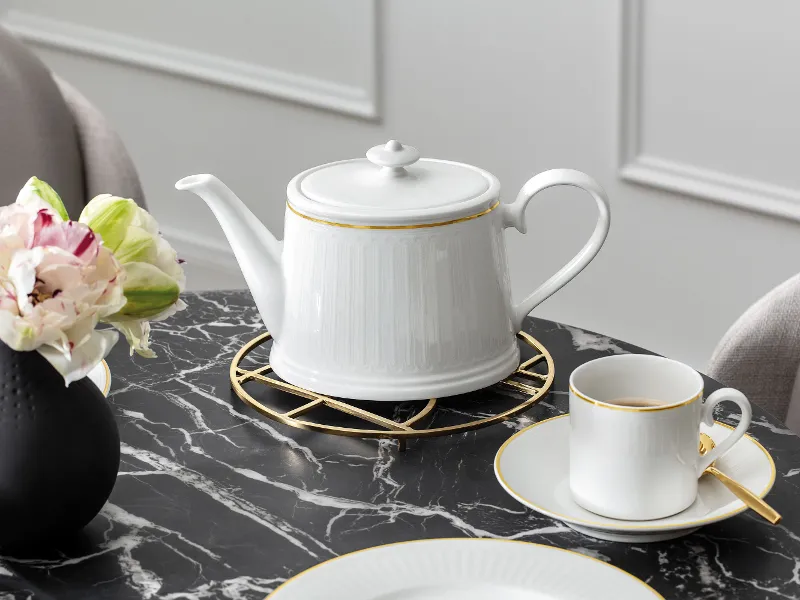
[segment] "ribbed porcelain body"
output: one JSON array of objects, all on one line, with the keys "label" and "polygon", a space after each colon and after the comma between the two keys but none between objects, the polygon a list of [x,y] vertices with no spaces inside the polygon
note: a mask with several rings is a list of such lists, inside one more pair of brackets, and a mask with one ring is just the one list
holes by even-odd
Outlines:
[{"label": "ribbed porcelain body", "polygon": [[[572,279],[594,258],[605,240],[610,222],[608,200],[599,185],[586,174],[564,168],[543,172],[526,181],[513,203],[500,203],[500,183],[491,173],[467,164],[421,157],[416,148],[391,140],[366,152],[366,159],[350,159],[310,168],[295,176],[288,184],[284,242],[280,243],[236,195],[212,174],[184,177],[175,187],[197,193],[211,207],[228,239],[265,324],[274,337],[270,362],[276,373],[290,383],[318,393],[352,399],[398,401],[455,395],[474,391],[501,381],[518,367],[519,352],[515,336],[528,312]],[[578,254],[519,303],[511,303],[503,230],[511,226],[525,234],[525,209],[538,192],[559,185],[577,186],[590,194],[598,207],[598,221],[592,236]]]},{"label": "ribbed porcelain body", "polygon": [[270,362],[276,373],[289,382],[329,395],[376,400],[403,400],[452,395],[485,387],[507,376],[518,366],[519,354],[510,313],[510,289],[500,209],[496,209],[482,216],[462,222],[426,228],[400,229],[356,229],[315,222],[286,210],[282,271],[284,275],[285,312],[280,336],[273,345]]}]

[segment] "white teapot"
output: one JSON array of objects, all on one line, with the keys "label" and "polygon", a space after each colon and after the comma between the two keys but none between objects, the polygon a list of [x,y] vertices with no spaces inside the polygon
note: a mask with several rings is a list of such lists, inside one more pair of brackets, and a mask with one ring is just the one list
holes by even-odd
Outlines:
[{"label": "white teapot", "polygon": [[[518,367],[520,358],[516,335],[527,313],[572,279],[595,257],[605,240],[610,225],[609,202],[602,188],[583,172],[564,169],[548,170],[528,180],[513,203],[500,203],[500,181],[485,170],[459,162],[422,158],[416,149],[393,140],[369,150],[364,158],[336,162],[308,169],[289,181],[284,240],[280,242],[222,182],[212,175],[193,175],[176,182],[177,189],[194,191],[210,206],[228,238],[265,324],[274,337],[269,361],[276,374],[289,383],[326,395],[354,399],[395,401],[447,396],[481,389],[504,379]],[[593,197],[600,213],[591,239],[571,261],[518,304],[512,303],[503,230],[512,226],[525,234],[524,212],[531,198],[539,191],[559,184],[581,187]]]}]

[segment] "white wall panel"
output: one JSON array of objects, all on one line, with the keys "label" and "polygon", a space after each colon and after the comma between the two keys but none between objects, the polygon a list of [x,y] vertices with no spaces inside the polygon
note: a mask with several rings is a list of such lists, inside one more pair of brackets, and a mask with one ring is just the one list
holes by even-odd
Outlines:
[{"label": "white wall panel", "polygon": [[194,0],[72,0],[5,0],[9,10],[4,20],[7,26],[24,38],[42,46],[82,53],[323,107],[368,118],[377,117],[377,71],[376,0],[291,0],[239,0],[231,2],[198,2]]},{"label": "white wall panel", "polygon": [[800,83],[795,75],[796,56],[800,56],[800,41],[791,24],[800,22],[800,3],[784,0],[764,4],[745,0],[670,1],[630,0],[624,1],[622,86],[623,90],[622,175],[628,179],[776,215],[800,219],[800,169],[796,168],[800,136]]},{"label": "white wall panel", "polygon": [[[730,28],[746,40],[751,22],[757,42],[751,51],[773,62],[762,76],[783,71],[791,81],[798,53],[773,52],[761,30],[771,23],[776,29],[774,45],[794,44],[796,23],[789,2],[758,3],[728,2],[645,1],[644,27],[623,27],[622,0],[577,3],[560,0],[378,0],[377,28],[381,58],[381,121],[356,118],[297,102],[187,78],[38,40],[33,46],[48,65],[94,100],[120,131],[139,169],[150,207],[189,265],[190,288],[241,286],[241,277],[216,221],[201,200],[173,189],[174,182],[188,174],[211,171],[223,179],[280,238],[282,233],[286,183],[299,171],[324,162],[359,156],[372,146],[394,137],[419,147],[423,155],[465,161],[488,169],[501,179],[504,200],[511,200],[530,175],[550,167],[572,167],[591,173],[606,189],[612,201],[612,227],[607,243],[593,264],[533,314],[602,331],[702,367],[725,329],[754,299],[799,270],[800,225],[692,197],[712,172],[721,174],[723,183],[707,183],[720,198],[748,193],[746,185],[731,186],[733,176],[757,187],[747,198],[792,208],[800,170],[788,168],[799,153],[787,147],[795,118],[771,92],[787,82],[748,84],[746,77],[737,96],[704,87],[690,57],[703,54],[701,25],[707,23],[709,42],[731,46],[732,59],[756,75],[758,70],[727,33]],[[277,2],[195,0],[181,4],[173,0],[117,0],[90,4],[83,0],[4,0],[18,7],[97,32],[111,24],[112,33],[241,62],[246,47],[226,43],[236,30],[218,25],[247,7],[278,6]],[[510,231],[507,239],[514,295],[521,299],[575,253],[590,234],[595,220],[593,202],[576,190],[556,189],[541,193],[528,211],[529,234]],[[329,58],[303,62],[252,62],[365,89],[369,86],[346,56],[332,52],[330,71],[314,70]],[[706,122],[720,114],[731,120],[739,110],[747,136],[760,135],[757,119],[769,124],[758,149],[715,141],[720,125]],[[621,44],[633,30],[656,45],[642,54],[643,81],[620,66]],[[619,131],[642,136],[642,148],[633,145],[624,172],[645,170],[641,180],[685,195],[631,183],[619,177]],[[179,6],[191,6],[201,24],[172,41],[158,14]],[[305,18],[282,22],[287,37],[309,41],[308,57],[327,50],[324,42],[318,48]],[[360,0],[314,0],[314,6],[341,6],[342,15],[368,10]],[[643,89],[642,128],[626,107]],[[272,38],[248,36],[253,55],[273,46]],[[708,100],[728,105],[697,117],[691,112]],[[275,12],[288,18],[302,2],[285,0]],[[654,103],[653,95],[674,89],[673,105]],[[355,45],[367,26],[354,24],[345,36]],[[714,48],[705,60],[721,70],[724,56]],[[771,112],[783,112],[788,132],[778,128]],[[788,190],[788,200],[776,192],[760,194],[771,187]],[[726,71],[724,83],[733,89],[735,73]],[[130,6],[142,6],[139,16],[127,12]],[[686,14],[669,16],[670,5]],[[659,168],[642,162],[651,155]],[[676,176],[664,164],[680,166]]]}]

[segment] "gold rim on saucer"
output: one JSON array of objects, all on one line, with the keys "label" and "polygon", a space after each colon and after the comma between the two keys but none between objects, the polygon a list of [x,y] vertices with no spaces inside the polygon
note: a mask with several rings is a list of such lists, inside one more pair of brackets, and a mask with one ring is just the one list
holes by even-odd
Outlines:
[{"label": "gold rim on saucer", "polygon": [[[548,422],[569,417],[568,413],[538,422],[525,428],[511,436],[499,449],[494,460],[494,466],[497,477],[506,491],[513,497],[530,508],[540,513],[562,521],[605,531],[662,531],[686,529],[720,521],[748,510],[747,506],[737,498],[742,506],[722,514],[686,522],[666,524],[628,525],[624,522],[616,519],[609,519],[615,521],[614,528],[610,527],[608,522],[591,521],[560,514],[540,506],[523,496],[510,485],[503,475],[500,463],[503,454],[507,447],[518,437],[532,429]],[[742,439],[747,438],[758,448],[762,451],[769,463],[771,471],[770,480],[762,491],[756,495],[763,499],[772,488],[777,474],[775,464],[771,455],[760,442],[746,433]],[[715,420],[715,424],[730,430],[735,428]]]}]

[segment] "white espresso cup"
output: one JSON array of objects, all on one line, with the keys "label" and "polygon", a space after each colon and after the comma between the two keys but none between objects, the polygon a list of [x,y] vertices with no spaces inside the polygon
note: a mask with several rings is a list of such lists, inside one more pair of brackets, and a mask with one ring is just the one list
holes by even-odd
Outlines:
[{"label": "white espresso cup", "polygon": [[[570,489],[575,502],[589,511],[611,518],[630,520],[658,519],[681,512],[693,503],[697,495],[698,479],[710,464],[729,450],[745,433],[751,421],[751,405],[741,392],[728,387],[714,392],[703,402],[703,381],[701,376],[689,366],[663,357],[631,354],[610,356],[591,361],[575,369],[570,378]],[[701,423],[713,425],[713,408],[722,401],[730,401],[739,405],[742,414],[738,427],[704,456],[699,455],[699,431]]]}]

